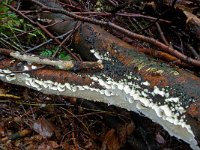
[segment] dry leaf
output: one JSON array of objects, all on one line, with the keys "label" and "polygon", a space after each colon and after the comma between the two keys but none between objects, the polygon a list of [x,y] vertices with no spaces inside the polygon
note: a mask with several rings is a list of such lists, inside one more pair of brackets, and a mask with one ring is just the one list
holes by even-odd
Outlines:
[{"label": "dry leaf", "polygon": [[135,126],[133,122],[132,121],[129,123],[127,123],[122,126],[118,127],[117,130],[117,134],[119,138],[120,145],[125,143],[128,135],[132,134],[135,128]]},{"label": "dry leaf", "polygon": [[51,123],[47,120],[45,118],[41,118],[33,122],[32,127],[34,130],[35,131],[45,138],[50,138],[54,133],[55,129]]},{"label": "dry leaf", "polygon": [[166,141],[160,133],[157,133],[156,136],[156,141],[160,144],[165,144],[166,142]]},{"label": "dry leaf", "polygon": [[108,131],[105,136],[104,139],[102,146],[102,150],[105,150],[103,149],[108,150],[116,150],[120,149],[120,146],[118,137],[115,132],[115,129],[112,129]]}]

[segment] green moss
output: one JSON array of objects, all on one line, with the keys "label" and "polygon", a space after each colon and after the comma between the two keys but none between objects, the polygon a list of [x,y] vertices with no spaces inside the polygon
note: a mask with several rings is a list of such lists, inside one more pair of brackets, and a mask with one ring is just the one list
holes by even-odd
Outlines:
[{"label": "green moss", "polygon": [[[42,42],[46,40],[46,38],[44,34],[37,28],[27,22],[22,18],[21,17],[16,15],[15,12],[11,11],[7,5],[9,5],[12,1],[7,0],[3,0],[0,4],[0,41],[5,47],[9,47],[13,48],[17,50],[23,50],[22,45],[29,45],[30,43],[33,44],[38,41]],[[6,42],[6,43],[4,42],[5,40]]]},{"label": "green moss", "polygon": [[[48,57],[52,57],[55,52],[57,51],[58,47],[56,46],[54,47],[53,47],[50,49],[45,49],[40,52],[40,56],[48,58]],[[61,60],[63,60],[68,61],[73,59],[71,57],[67,52],[63,51],[59,53],[57,58]]]}]

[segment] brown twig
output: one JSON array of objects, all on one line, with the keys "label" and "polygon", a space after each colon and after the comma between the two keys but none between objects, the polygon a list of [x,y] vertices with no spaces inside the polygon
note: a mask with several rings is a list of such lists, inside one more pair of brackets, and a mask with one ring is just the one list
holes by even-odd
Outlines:
[{"label": "brown twig", "polygon": [[200,58],[199,54],[198,54],[194,48],[189,44],[186,45],[188,48],[192,53],[197,60],[199,60]]},{"label": "brown twig", "polygon": [[[115,16],[131,17],[136,18],[143,18],[151,20],[155,20],[158,18],[153,17],[140,14],[130,13],[116,13]],[[110,16],[114,14],[107,12],[73,12],[74,14],[79,15],[90,15],[95,16],[93,15],[104,16]],[[164,22],[170,24],[168,23],[172,23],[170,21],[162,19],[159,19],[160,22]]]},{"label": "brown twig", "polygon": [[127,0],[129,1],[125,1],[124,3],[117,6],[109,12],[114,13],[115,13],[119,11],[128,6],[134,2],[133,0]]},{"label": "brown twig", "polygon": [[164,33],[163,33],[161,28],[159,24],[156,22],[156,26],[160,35],[162,40],[165,44],[169,46],[169,44],[164,35]]},{"label": "brown twig", "polygon": [[142,31],[146,30],[151,27],[160,20],[161,16],[162,16],[168,12],[172,9],[173,9],[174,6],[177,0],[173,0],[172,5],[169,7],[171,8],[169,8],[165,11],[158,15],[157,19],[153,22],[152,22],[144,28],[143,27]]},{"label": "brown twig", "polygon": [[34,25],[37,24],[35,22],[21,12],[16,9],[10,5],[7,5],[7,7],[8,7],[19,15],[23,17],[23,18],[27,20]]},{"label": "brown twig", "polygon": [[84,22],[88,22],[94,24],[103,26],[112,28],[122,33],[127,35],[128,37],[140,40],[151,44],[163,50],[164,51],[173,55],[180,59],[181,61],[192,64],[192,65],[200,67],[200,61],[190,58],[176,50],[154,39],[149,37],[145,37],[145,36],[134,33],[126,29],[115,24],[111,22],[102,21],[91,18],[79,16],[75,14],[68,11],[67,11],[60,9],[52,8],[48,7],[41,3],[35,0],[29,0],[29,1],[33,2],[38,5],[42,7],[43,10],[47,10],[53,12],[64,14],[77,20],[83,21]]},{"label": "brown twig", "polygon": [[[9,6],[8,5],[9,8],[17,13],[21,16],[26,19],[30,22],[37,25],[39,27],[51,38],[57,43],[60,45],[61,43],[58,39],[49,32],[44,26],[37,22],[32,21],[32,20],[22,13],[14,8],[15,7]],[[70,50],[63,45],[62,44],[62,48],[66,50],[75,60],[80,61],[80,60],[77,56],[72,53],[71,52]]]},{"label": "brown twig", "polygon": [[45,28],[44,28],[42,24],[41,26],[41,24],[37,22],[36,24],[39,26],[37,27],[39,27],[51,38],[58,44],[61,45],[62,48],[66,50],[75,60],[80,61],[78,57],[71,52],[68,48],[63,45],[62,46],[61,44],[60,40],[59,40]]},{"label": "brown twig", "polygon": [[167,53],[160,51],[155,50],[153,49],[147,48],[141,47],[143,48],[137,47],[137,49],[138,51],[154,57],[157,58],[158,58],[167,62],[171,63],[175,65],[177,65],[188,68],[190,68],[192,67],[187,64],[182,62],[177,58]]},{"label": "brown twig", "polygon": [[[62,47],[65,42],[70,39],[73,35],[73,33],[75,33],[77,31],[81,24],[79,24],[77,23],[74,27],[74,29],[72,29],[68,36],[63,40],[59,46],[60,47]],[[54,53],[52,57],[54,58],[59,52],[59,48],[58,48],[55,53]],[[77,26],[77,24],[78,24],[78,25]]]},{"label": "brown twig", "polygon": [[107,0],[112,6],[116,7],[117,6],[116,2],[115,2],[112,0]]},{"label": "brown twig", "polygon": [[[39,48],[46,44],[51,43],[49,42],[53,41],[53,39],[50,39],[36,46],[25,51],[25,53],[27,53]],[[58,36],[55,38],[60,38],[61,39],[65,36],[71,33],[72,30],[68,31],[68,32]]]},{"label": "brown twig", "polygon": [[31,63],[35,63],[45,65],[55,66],[61,69],[66,70],[75,70],[73,71],[82,70],[87,70],[91,69],[94,70],[103,69],[103,66],[101,62],[89,62],[71,61],[60,61],[62,60],[57,61],[48,59],[43,59],[37,56],[31,55],[21,54],[18,52],[16,52],[13,50],[8,49],[0,48],[0,54],[4,54],[4,55],[13,57],[14,58],[22,61],[26,61]]}]

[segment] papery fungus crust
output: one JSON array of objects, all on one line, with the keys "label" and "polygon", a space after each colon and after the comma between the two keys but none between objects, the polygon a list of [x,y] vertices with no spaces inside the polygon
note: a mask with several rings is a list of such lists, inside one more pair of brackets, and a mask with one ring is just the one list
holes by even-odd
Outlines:
[{"label": "papery fungus crust", "polygon": [[[164,91],[167,93],[169,91],[155,86],[152,90],[147,81],[142,81],[138,78],[133,76],[129,79],[125,79],[120,81],[116,81],[112,78],[103,74],[98,76],[93,75],[83,78],[72,73],[63,72],[63,71],[55,70],[53,75],[47,68],[42,70],[38,70],[30,73],[32,75],[30,76],[23,75],[25,76],[24,82],[28,87],[33,88],[39,91],[43,91],[43,90],[63,95],[68,90],[74,93],[84,91],[90,92],[94,92],[101,97],[103,97],[107,100],[112,99],[111,97],[116,96],[121,97],[121,102],[117,101],[121,107],[127,103],[134,105],[135,104],[138,110],[144,113],[143,111],[151,110],[151,111],[155,110],[157,117],[167,121],[175,125],[176,126],[180,126],[187,129],[189,133],[193,134],[194,133],[190,130],[190,126],[185,123],[184,118],[181,111],[177,114],[176,112],[178,109],[173,112],[169,109],[172,107],[167,104],[158,104],[152,98],[156,95],[160,95],[163,99],[167,99],[167,100],[166,103],[172,102],[173,103],[179,103],[179,99],[177,97],[171,98],[172,97],[166,98]],[[90,86],[95,83],[99,83],[99,87],[101,87],[101,89]],[[2,72],[12,73],[11,71],[2,69],[1,73]],[[111,104],[117,104],[113,101],[107,102]],[[11,80],[6,79],[10,76],[8,76],[4,79],[10,82]],[[16,80],[18,79],[18,75],[16,73]],[[127,80],[137,81],[135,83]],[[76,82],[72,82],[72,81],[76,80]],[[70,81],[71,83],[65,83]],[[129,76],[126,77],[129,78]]]}]

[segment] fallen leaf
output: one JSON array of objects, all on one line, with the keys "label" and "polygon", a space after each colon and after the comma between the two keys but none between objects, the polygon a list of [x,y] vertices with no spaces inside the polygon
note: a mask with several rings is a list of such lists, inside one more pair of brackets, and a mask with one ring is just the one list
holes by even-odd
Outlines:
[{"label": "fallen leaf", "polygon": [[126,123],[123,125],[117,128],[117,134],[119,138],[120,145],[124,144],[126,142],[127,136],[132,134],[135,128],[135,126],[133,122],[131,121],[130,123]]},{"label": "fallen leaf", "polygon": [[166,142],[166,141],[160,133],[157,133],[156,136],[156,141],[160,144],[165,144]]},{"label": "fallen leaf", "polygon": [[60,145],[55,141],[49,141],[49,145],[51,145],[51,147],[55,149],[60,147]]},{"label": "fallen leaf", "polygon": [[51,123],[47,120],[45,118],[41,118],[33,122],[32,126],[33,130],[40,134],[42,136],[44,137],[42,138],[50,138],[54,133],[55,129]]},{"label": "fallen leaf", "polygon": [[105,150],[116,150],[120,149],[120,146],[118,137],[115,132],[116,132],[115,129],[110,129],[112,130],[109,130],[106,134],[104,138],[104,140],[102,144],[102,148],[100,149]]}]

